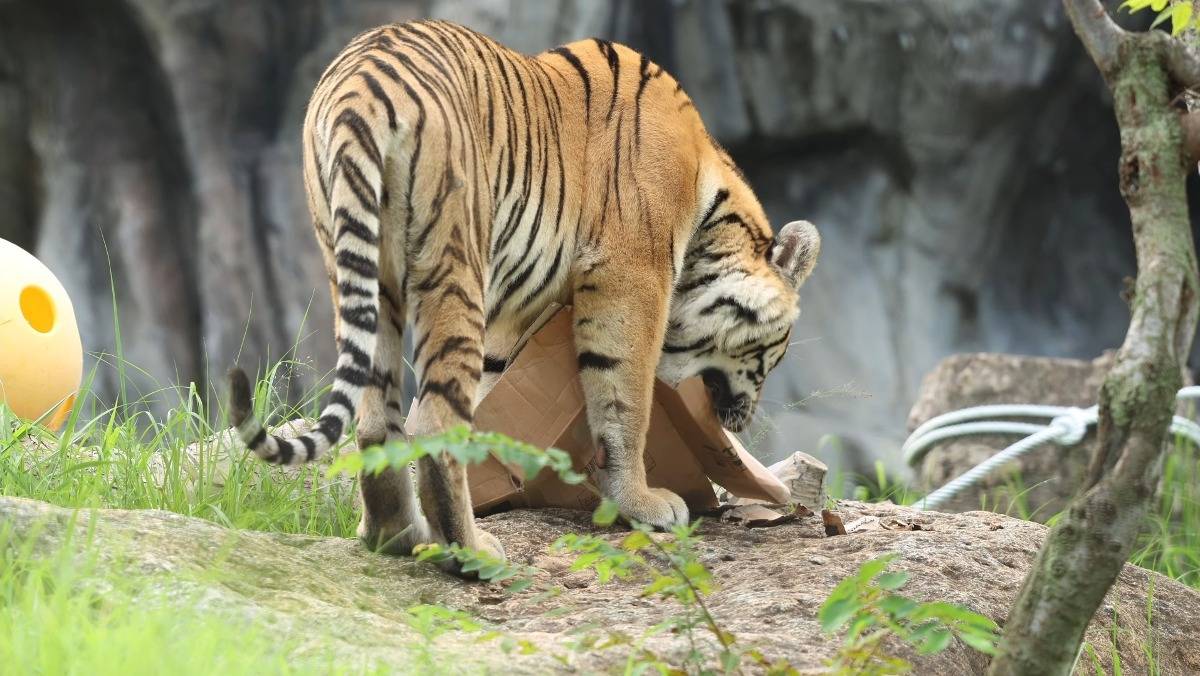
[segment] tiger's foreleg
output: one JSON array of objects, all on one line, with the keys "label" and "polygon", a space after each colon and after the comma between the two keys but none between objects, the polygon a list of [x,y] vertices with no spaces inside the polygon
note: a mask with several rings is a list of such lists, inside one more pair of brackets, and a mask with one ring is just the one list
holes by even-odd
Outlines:
[{"label": "tiger's foreleg", "polygon": [[589,424],[598,454],[598,477],[603,494],[617,503],[623,516],[662,529],[688,523],[688,511],[683,499],[668,490],[648,487],[643,456],[652,404],[653,381],[666,325],[669,280],[655,269],[642,270],[612,263],[601,263],[580,274],[575,285],[575,341]]}]

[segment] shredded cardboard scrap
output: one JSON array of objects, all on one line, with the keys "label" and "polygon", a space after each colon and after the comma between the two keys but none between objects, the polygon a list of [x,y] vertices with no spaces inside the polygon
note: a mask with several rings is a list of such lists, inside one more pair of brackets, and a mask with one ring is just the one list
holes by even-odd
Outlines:
[{"label": "shredded cardboard scrap", "polygon": [[847,529],[840,515],[830,510],[826,509],[821,511],[821,514],[827,536],[846,535]]},{"label": "shredded cardboard scrap", "polygon": [[797,504],[788,513],[784,514],[759,504],[735,505],[721,511],[720,520],[736,523],[740,523],[748,528],[761,528],[778,526],[796,521],[803,517],[812,516],[813,512],[805,506]]},{"label": "shredded cardboard scrap", "polygon": [[[542,447],[557,447],[570,455],[576,471],[589,475],[597,471],[597,456],[587,422],[585,400],[578,373],[571,308],[554,305],[546,310],[512,349],[508,365],[499,377],[489,377],[475,415],[475,426]],[[653,405],[644,458],[649,486],[666,488],[680,495],[695,513],[711,510],[719,506],[711,484],[716,483],[738,496],[779,504],[789,503],[790,489],[742,447],[736,438],[722,428],[714,413],[706,388],[698,378],[691,378],[674,388],[656,379]],[[507,467],[494,457],[467,468],[471,497],[477,515],[519,507],[559,506],[586,510],[594,508],[599,499],[585,487],[565,485],[550,471],[525,478],[517,467]],[[408,420],[416,420],[420,402],[413,402]]]}]

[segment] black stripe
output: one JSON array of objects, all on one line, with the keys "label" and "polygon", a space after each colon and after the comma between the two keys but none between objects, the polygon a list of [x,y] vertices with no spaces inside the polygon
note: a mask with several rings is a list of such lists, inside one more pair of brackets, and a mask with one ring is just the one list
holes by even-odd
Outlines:
[{"label": "black stripe", "polygon": [[341,353],[350,355],[355,365],[365,369],[370,367],[371,363],[370,357],[361,348],[346,340],[341,347]]},{"label": "black stripe", "polygon": [[342,306],[339,312],[341,320],[352,326],[361,330],[373,333],[377,331],[378,312],[375,307],[367,306],[350,307]]},{"label": "black stripe", "polygon": [[267,434],[266,429],[260,426],[259,430],[251,440],[247,444],[249,448],[256,449],[260,447],[266,439]]},{"label": "black stripe", "polygon": [[314,430],[324,435],[331,445],[337,442],[340,438],[343,425],[341,420],[333,414],[321,416]]},{"label": "black stripe", "polygon": [[730,297],[720,297],[708,306],[699,311],[699,315],[708,315],[713,313],[721,307],[729,307],[733,308],[739,319],[747,320],[753,323],[758,323],[758,314],[735,299]]},{"label": "black stripe", "polygon": [[383,90],[376,79],[371,74],[364,71],[360,71],[360,75],[364,80],[374,97],[384,105],[387,113],[389,128],[394,131],[397,127],[396,116],[394,106]]},{"label": "black stripe", "polygon": [[577,72],[582,80],[584,92],[585,104],[585,123],[590,125],[591,91],[591,85],[590,78],[586,69],[580,60],[571,50],[566,47],[559,47],[551,50],[551,53],[556,54],[564,58]]},{"label": "black stripe", "polygon": [[337,284],[339,296],[350,297],[356,297],[369,298],[373,295],[368,289],[354,284],[348,281],[344,281]]},{"label": "black stripe", "polygon": [[621,363],[620,359],[604,355],[590,351],[584,351],[579,353],[578,358],[578,365],[580,370],[590,369],[603,370],[611,370]]},{"label": "black stripe", "polygon": [[651,76],[649,69],[649,58],[643,54],[639,66],[641,76],[635,98],[635,144],[640,150],[640,130],[641,108],[641,98],[645,88]]},{"label": "black stripe", "polygon": [[710,336],[706,336],[686,345],[678,345],[664,344],[663,348],[663,352],[668,353],[676,353],[687,352],[701,348],[709,344],[714,339]]},{"label": "black stripe", "polygon": [[524,299],[523,305],[528,304],[539,296],[549,285],[556,275],[561,263],[563,248],[561,243],[556,252],[555,258],[540,282]]},{"label": "black stripe", "polygon": [[354,236],[358,239],[370,245],[377,245],[378,241],[377,235],[366,224],[352,216],[345,207],[339,207],[334,214],[335,221],[339,219],[341,222],[337,229],[335,239],[335,243],[345,234],[350,234]]},{"label": "black stripe", "polygon": [[277,464],[291,464],[295,454],[293,445],[289,440],[283,439],[277,436],[273,436],[279,449],[279,454],[276,460]]},{"label": "black stripe", "polygon": [[363,277],[371,279],[377,278],[378,270],[376,262],[368,258],[346,249],[342,249],[336,253],[336,262],[339,268],[345,268]]},{"label": "black stripe", "polygon": [[362,207],[365,211],[373,216],[379,216],[379,204],[374,192],[375,190],[362,172],[360,167],[348,155],[341,155],[336,159],[349,186]]},{"label": "black stripe", "polygon": [[316,447],[315,441],[306,434],[297,438],[305,448],[305,463],[314,460]]},{"label": "black stripe", "polygon": [[489,372],[494,372],[498,373],[504,371],[507,365],[507,361],[502,358],[490,356],[484,356],[484,371]]},{"label": "black stripe", "polygon": [[349,416],[353,417],[355,413],[355,408],[349,396],[345,393],[339,390],[333,390],[329,396],[327,406],[337,405],[341,406],[347,411]]},{"label": "black stripe", "polygon": [[333,127],[336,131],[337,126],[346,126],[355,137],[362,149],[368,154],[368,158],[372,161],[377,171],[382,175],[382,158],[378,147],[365,120],[354,110],[347,108],[342,110],[334,121]]},{"label": "black stripe", "polygon": [[539,262],[535,256],[534,259],[516,278],[512,280],[504,290],[497,302],[488,313],[486,323],[491,323],[499,314],[501,310],[506,303],[514,294],[518,290],[527,282],[533,271],[536,265]]},{"label": "black stripe", "polygon": [[596,38],[595,41],[600,51],[606,58],[613,75],[613,84],[610,102],[610,107],[606,116],[606,121],[611,122],[611,118],[614,111],[619,83],[619,76],[620,66],[619,57],[611,42]]},{"label": "black stripe", "polygon": [[701,227],[710,220],[717,209],[729,196],[729,191],[725,189],[719,189],[715,195],[706,212],[699,222]]},{"label": "black stripe", "polygon": [[717,280],[721,276],[717,273],[708,273],[692,279],[677,286],[675,290],[676,293],[686,293]]},{"label": "black stripe", "polygon": [[442,298],[453,296],[459,299],[467,310],[473,313],[479,313],[483,311],[475,301],[471,299],[463,288],[455,282],[450,282],[442,292]]},{"label": "black stripe", "polygon": [[371,383],[370,374],[366,370],[355,366],[345,365],[336,369],[335,376],[336,380],[342,382],[359,387],[365,387]]},{"label": "black stripe", "polygon": [[420,400],[425,401],[429,395],[436,395],[445,401],[463,421],[469,422],[472,418],[469,403],[462,391],[459,381],[454,378],[447,381],[430,381],[423,384],[421,391]]}]

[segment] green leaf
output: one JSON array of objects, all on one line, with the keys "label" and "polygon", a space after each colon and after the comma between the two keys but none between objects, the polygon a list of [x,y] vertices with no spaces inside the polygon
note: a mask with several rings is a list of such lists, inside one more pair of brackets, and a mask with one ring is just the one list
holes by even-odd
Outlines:
[{"label": "green leaf", "polygon": [[991,656],[997,655],[997,649],[994,635],[990,637],[980,634],[969,632],[959,632],[958,637],[969,646],[979,652]]},{"label": "green leaf", "polygon": [[851,598],[839,599],[832,602],[828,601],[819,609],[818,617],[823,633],[833,633],[849,621],[851,617],[863,607],[858,598]]},{"label": "green leaf", "polygon": [[615,502],[605,498],[595,510],[593,514],[593,523],[599,526],[605,527],[610,526],[614,523],[619,515],[619,507]]},{"label": "green leaf", "polygon": [[651,539],[649,535],[643,531],[639,530],[635,530],[628,535],[621,543],[621,548],[629,552],[639,551],[644,548],[651,545]]},{"label": "green leaf", "polygon": [[908,572],[898,571],[899,572],[885,573],[879,576],[875,581],[876,585],[882,589],[890,591],[897,589],[904,585],[908,581],[909,577]]},{"label": "green leaf", "polygon": [[918,605],[913,601],[902,596],[894,595],[885,598],[879,601],[878,607],[894,619],[904,619],[917,609]]},{"label": "green leaf", "polygon": [[1132,13],[1136,12],[1149,7],[1154,0],[1125,0],[1118,8],[1118,10],[1124,9]]},{"label": "green leaf", "polygon": [[592,564],[601,559],[603,553],[597,552],[590,552],[577,557],[572,563],[569,570],[573,572],[581,571],[591,566]]},{"label": "green leaf", "polygon": [[860,580],[864,582],[872,580],[882,572],[897,555],[893,553],[882,556],[865,562],[860,568],[856,576]]},{"label": "green leaf", "polygon": [[1177,36],[1183,33],[1187,28],[1193,13],[1193,7],[1190,1],[1184,2],[1180,2],[1172,6],[1170,12],[1172,20],[1172,35]]},{"label": "green leaf", "polygon": [[736,652],[728,650],[723,650],[720,656],[720,659],[722,667],[726,673],[733,673],[737,671],[741,661],[741,656]]},{"label": "green leaf", "polygon": [[928,655],[940,652],[948,646],[953,636],[951,632],[943,627],[936,626],[927,633],[917,645],[918,653],[922,655]]}]

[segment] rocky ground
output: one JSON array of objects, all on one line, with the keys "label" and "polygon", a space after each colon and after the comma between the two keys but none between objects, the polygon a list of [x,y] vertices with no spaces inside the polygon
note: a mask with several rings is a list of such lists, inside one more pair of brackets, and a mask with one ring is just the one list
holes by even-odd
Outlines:
[{"label": "rocky ground", "polygon": [[[93,523],[92,550],[100,549],[107,565],[120,567],[119,575],[162,591],[161,602],[196,604],[253,621],[281,637],[301,638],[301,651],[332,643],[335,653],[346,658],[365,656],[393,666],[407,665],[419,640],[404,610],[422,602],[467,611],[510,637],[532,641],[540,649],[531,655],[503,654],[497,642],[480,645],[475,635],[447,634],[437,639],[433,650],[460,670],[539,672],[562,665],[555,656],[568,657],[581,672],[605,671],[625,662],[627,648],[575,653],[569,647],[584,627],[596,636],[608,631],[638,635],[678,610],[670,602],[642,599],[638,583],[598,584],[590,573],[568,573],[569,559],[548,553],[548,545],[565,532],[593,532],[588,514],[560,510],[516,511],[485,518],[482,523],[505,543],[512,560],[537,566],[542,586],[561,586],[562,593],[546,599],[531,592],[510,595],[493,585],[458,581],[423,563],[371,554],[353,540],[226,530],[209,522],[160,511],[98,510],[82,518]],[[702,527],[701,557],[720,587],[708,600],[713,616],[743,644],[758,646],[769,659],[787,659],[800,669],[817,671],[836,649],[836,640],[821,633],[816,617],[818,607],[838,581],[853,573],[864,561],[891,551],[899,555],[891,567],[911,573],[903,593],[921,601],[940,600],[961,604],[1002,622],[1043,537],[1045,527],[990,513],[940,514],[887,505],[843,502],[839,509],[851,533],[827,538],[818,516],[763,530],[712,521]],[[1114,648],[1126,673],[1149,673],[1148,654],[1163,674],[1200,673],[1200,594],[1176,581],[1127,565],[1086,636],[1110,674]],[[31,500],[0,497],[0,523],[10,524],[15,534],[50,552],[64,543],[74,512]],[[940,654],[920,659],[900,646],[890,646],[923,674],[982,674],[987,659],[959,643]],[[648,640],[645,647],[678,660],[688,648],[683,638],[664,634]],[[891,530],[882,526],[916,525],[920,530]],[[1152,619],[1147,623],[1151,584],[1153,588]]]}]

